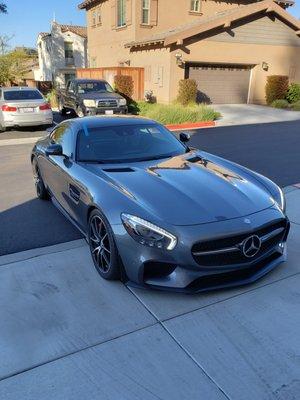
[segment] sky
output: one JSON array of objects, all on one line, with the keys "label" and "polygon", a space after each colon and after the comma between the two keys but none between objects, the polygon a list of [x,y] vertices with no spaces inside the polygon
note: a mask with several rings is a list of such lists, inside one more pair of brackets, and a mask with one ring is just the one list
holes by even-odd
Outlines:
[{"label": "sky", "polygon": [[[13,36],[10,43],[12,47],[19,46],[23,46],[34,47],[35,45],[37,36],[39,32],[47,32],[50,28],[50,23],[54,15],[58,23],[85,25],[86,23],[84,11],[80,11],[77,7],[81,0],[6,0],[8,7],[8,15],[0,15],[0,35],[4,35]],[[300,0],[296,0],[295,6],[288,9],[295,17],[300,18]]]},{"label": "sky", "polygon": [[81,0],[1,0],[7,4],[8,8],[8,14],[0,14],[0,35],[4,35],[13,36],[10,42],[12,47],[21,46],[35,47],[37,36],[39,32],[45,32],[49,31],[54,14],[58,23],[81,25],[86,25],[85,11],[80,11],[77,7]]}]

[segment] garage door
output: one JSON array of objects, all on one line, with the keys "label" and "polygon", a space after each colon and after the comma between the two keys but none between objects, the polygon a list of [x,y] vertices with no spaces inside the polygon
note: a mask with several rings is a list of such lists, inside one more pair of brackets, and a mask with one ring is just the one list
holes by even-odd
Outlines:
[{"label": "garage door", "polygon": [[214,66],[189,66],[189,76],[191,79],[195,79],[198,85],[199,97],[199,101],[203,102],[219,104],[240,104],[247,103],[250,78],[251,71],[250,67]]}]

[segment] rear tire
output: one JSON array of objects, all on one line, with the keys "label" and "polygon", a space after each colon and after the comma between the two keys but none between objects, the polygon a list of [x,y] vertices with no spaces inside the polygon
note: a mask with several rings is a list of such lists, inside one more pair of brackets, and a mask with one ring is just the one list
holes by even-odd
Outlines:
[{"label": "rear tire", "polygon": [[115,241],[113,232],[107,219],[101,211],[94,209],[90,215],[88,225],[88,241],[95,268],[102,278],[109,280],[119,280],[121,276],[120,260]]},{"label": "rear tire", "polygon": [[41,177],[39,169],[36,158],[34,158],[32,162],[33,173],[36,192],[37,197],[41,200],[49,200],[49,194],[47,190]]},{"label": "rear tire", "polygon": [[0,124],[0,132],[6,132],[7,128],[6,130],[6,127],[5,127]]},{"label": "rear tire", "polygon": [[59,98],[58,104],[59,112],[61,116],[65,116],[67,112],[66,108],[64,107],[63,102],[61,98]]}]

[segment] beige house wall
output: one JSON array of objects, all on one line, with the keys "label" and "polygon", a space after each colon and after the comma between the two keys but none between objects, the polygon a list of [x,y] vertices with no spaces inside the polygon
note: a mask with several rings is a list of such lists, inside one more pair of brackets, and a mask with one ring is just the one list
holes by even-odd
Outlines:
[{"label": "beige house wall", "polygon": [[135,39],[139,40],[150,35],[154,35],[172,28],[187,24],[193,22],[201,17],[202,15],[207,16],[215,14],[217,12],[221,12],[228,9],[249,4],[249,1],[245,0],[235,1],[229,2],[225,1],[205,0],[201,0],[201,9],[200,13],[190,12],[190,8],[191,0],[158,0],[158,14],[157,25],[153,26],[145,26],[141,25],[141,8],[142,0],[135,0],[136,16],[136,34]]}]

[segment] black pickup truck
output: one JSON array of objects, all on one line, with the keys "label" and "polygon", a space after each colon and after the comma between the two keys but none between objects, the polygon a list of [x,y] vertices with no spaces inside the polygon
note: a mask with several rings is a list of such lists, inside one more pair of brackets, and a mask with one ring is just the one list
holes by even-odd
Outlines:
[{"label": "black pickup truck", "polygon": [[65,115],[67,111],[71,110],[75,112],[79,118],[90,115],[105,114],[126,114],[128,109],[126,99],[114,91],[107,81],[103,80],[83,79],[74,79],[69,81],[65,90],[59,90],[58,97],[59,110],[62,115]]}]

